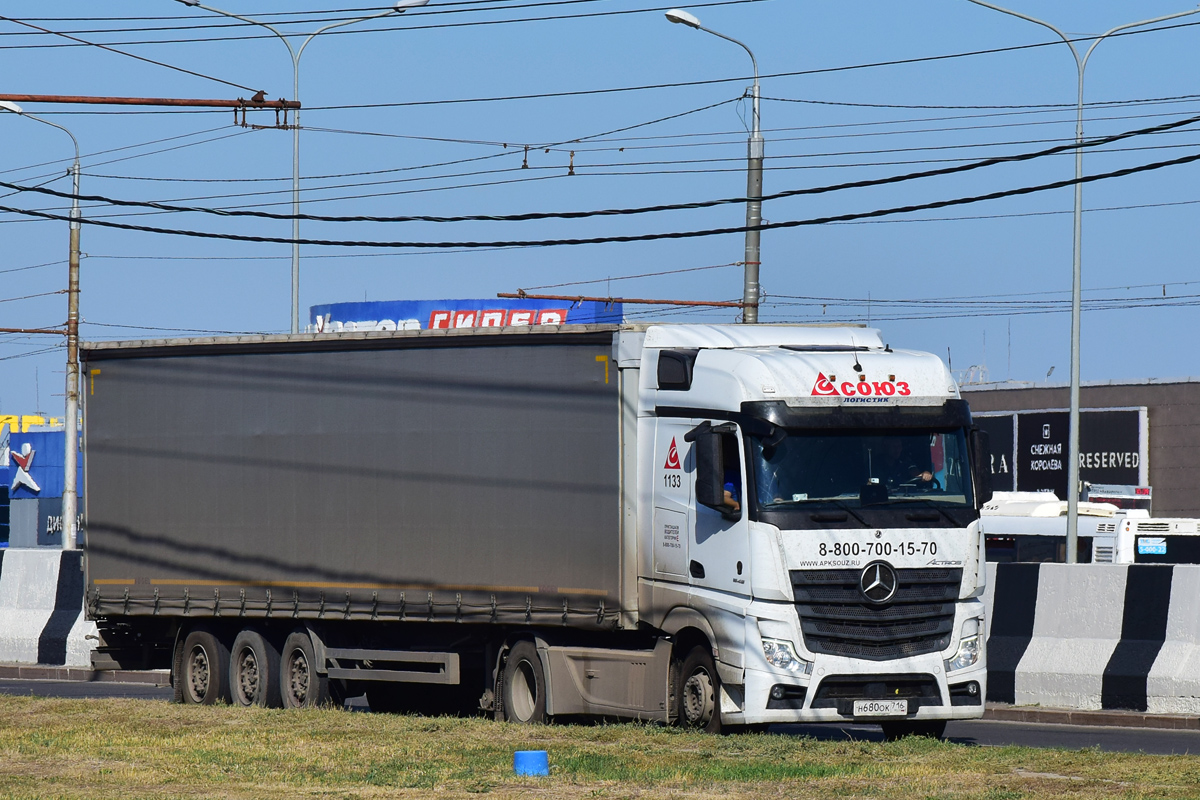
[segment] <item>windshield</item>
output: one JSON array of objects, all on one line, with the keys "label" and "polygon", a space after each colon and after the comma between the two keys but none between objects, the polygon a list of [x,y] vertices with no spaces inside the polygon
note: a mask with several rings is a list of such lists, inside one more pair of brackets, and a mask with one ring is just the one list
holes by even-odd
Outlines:
[{"label": "windshield", "polygon": [[759,509],[769,511],[817,505],[863,508],[902,505],[935,505],[939,507],[973,507],[973,502],[964,431],[960,428],[935,430],[791,431],[772,447],[772,439],[751,438],[752,466]]}]

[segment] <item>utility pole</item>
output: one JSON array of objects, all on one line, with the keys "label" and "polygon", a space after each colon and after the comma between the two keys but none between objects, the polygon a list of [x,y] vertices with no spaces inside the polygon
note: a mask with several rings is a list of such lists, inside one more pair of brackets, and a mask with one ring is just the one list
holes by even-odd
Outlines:
[{"label": "utility pole", "polygon": [[76,548],[78,510],[77,463],[79,448],[78,440],[79,376],[78,341],[79,306],[80,219],[79,200],[80,162],[77,148],[76,157],[71,168],[73,200],[70,215],[67,337],[65,448],[64,473],[64,489],[62,501],[62,545],[64,550],[72,550]]}]

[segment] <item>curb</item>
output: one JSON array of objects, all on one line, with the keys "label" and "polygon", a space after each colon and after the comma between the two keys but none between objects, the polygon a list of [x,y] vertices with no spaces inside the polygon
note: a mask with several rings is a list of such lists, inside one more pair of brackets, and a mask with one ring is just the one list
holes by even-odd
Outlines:
[{"label": "curb", "polygon": [[0,664],[0,679],[46,680],[86,682],[105,682],[142,684],[160,687],[170,686],[169,670],[93,670],[88,668],[41,665]]},{"label": "curb", "polygon": [[988,703],[983,716],[984,720],[1063,725],[1119,727],[1179,730],[1200,730],[1200,715],[1150,714],[1145,712],[1112,710],[1092,711],[1047,708]]}]

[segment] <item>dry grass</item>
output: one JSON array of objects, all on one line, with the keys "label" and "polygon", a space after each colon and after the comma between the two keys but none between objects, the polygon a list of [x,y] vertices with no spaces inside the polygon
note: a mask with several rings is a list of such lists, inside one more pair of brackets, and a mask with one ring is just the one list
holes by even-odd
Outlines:
[{"label": "dry grass", "polygon": [[[1030,798],[1200,798],[1200,759],[1192,757],[1010,748],[978,748],[920,739],[886,744],[858,741],[827,741],[768,735],[716,737],[642,725],[522,727],[475,719],[426,718],[327,711],[307,712],[184,707],[151,701],[0,697],[0,797],[137,798],[177,797],[286,798],[466,797],[486,793],[493,797],[580,798],[880,798],[1023,800]],[[511,774],[512,751],[519,749],[549,750],[552,771],[550,778],[520,778]]]}]

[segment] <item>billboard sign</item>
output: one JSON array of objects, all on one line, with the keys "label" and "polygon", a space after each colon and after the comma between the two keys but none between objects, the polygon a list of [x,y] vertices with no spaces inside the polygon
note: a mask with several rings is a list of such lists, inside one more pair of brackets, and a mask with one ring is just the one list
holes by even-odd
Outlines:
[{"label": "billboard sign", "polygon": [[332,333],[350,331],[381,331],[577,324],[620,324],[624,317],[621,303],[608,304],[600,302],[492,298],[494,299],[418,300],[337,303],[311,306],[310,321],[306,333]]},{"label": "billboard sign", "polygon": [[996,491],[1016,491],[1015,477],[1016,437],[1016,429],[1012,415],[987,417],[974,417],[975,425],[988,434],[991,454],[992,489]]},{"label": "billboard sign", "polygon": [[[992,441],[994,486],[997,490],[1052,491],[1061,499],[1067,499],[1067,479],[1069,463],[1069,412],[1061,410],[1028,411],[978,414],[974,421],[990,435]],[[1080,480],[1088,483],[1146,485],[1148,475],[1147,456],[1148,444],[1146,408],[1125,409],[1090,409],[1081,411],[1080,434]],[[1003,472],[1002,454],[1011,453],[1011,478]]]},{"label": "billboard sign", "polygon": [[[65,449],[65,430],[9,434],[10,462],[6,469],[0,469],[0,476],[8,488],[11,499],[61,497],[63,492]],[[82,488],[82,457],[78,462],[77,486]]]}]

